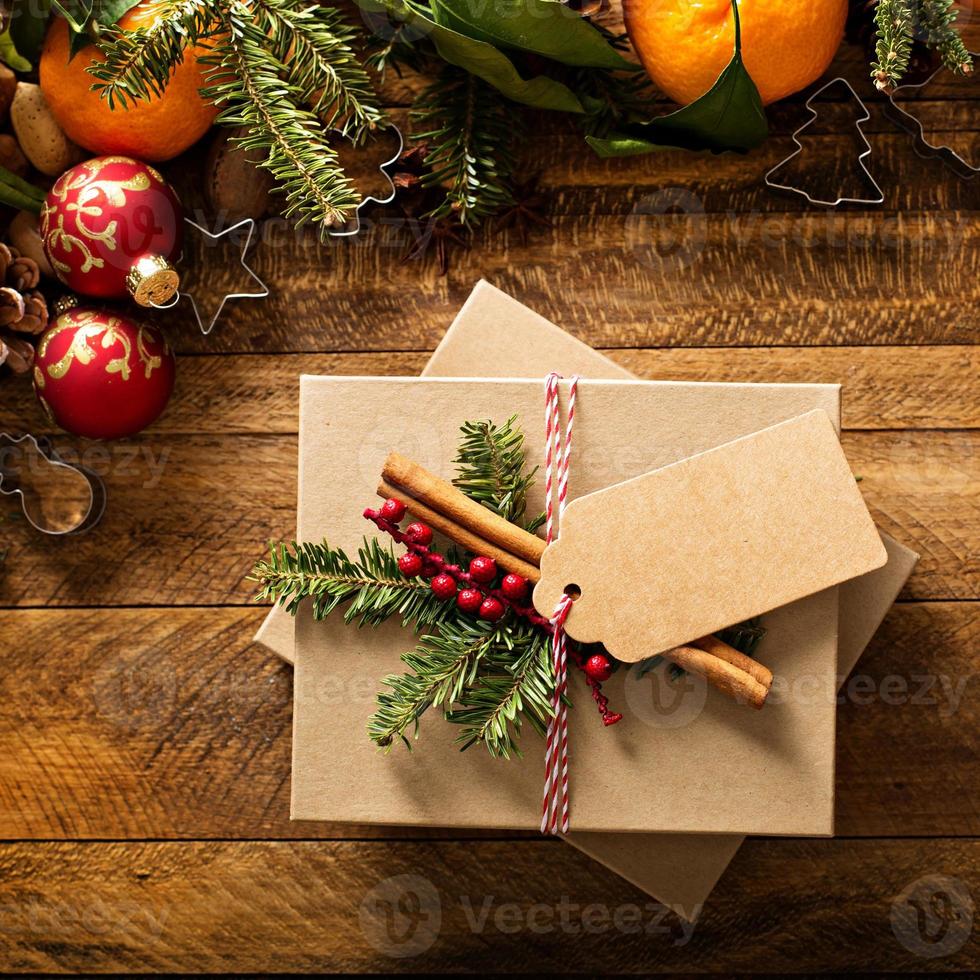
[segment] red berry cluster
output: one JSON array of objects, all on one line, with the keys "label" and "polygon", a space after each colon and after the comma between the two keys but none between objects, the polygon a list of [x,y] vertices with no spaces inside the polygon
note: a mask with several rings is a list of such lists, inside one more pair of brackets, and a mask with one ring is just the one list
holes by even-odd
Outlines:
[{"label": "red berry cluster", "polygon": [[[458,609],[489,621],[498,621],[508,608],[540,628],[553,632],[552,624],[527,603],[529,582],[523,576],[513,573],[505,574],[497,587],[491,587],[499,574],[495,560],[485,556],[474,557],[465,571],[429,548],[433,538],[432,529],[420,521],[411,522],[403,531],[399,526],[406,513],[406,506],[398,499],[388,498],[378,510],[367,508],[363,516],[409,549],[397,561],[402,574],[410,578],[421,576],[429,579],[431,589],[438,598],[445,601],[455,598]],[[571,658],[583,672],[605,725],[609,726],[622,719],[622,715],[608,710],[608,699],[601,691],[601,684],[612,675],[612,665],[604,654],[593,654],[587,658],[573,649]]]},{"label": "red berry cluster", "polygon": [[551,626],[526,604],[529,582],[522,576],[512,573],[504,575],[498,588],[492,587],[499,574],[496,560],[486,556],[473,557],[466,572],[429,548],[433,538],[432,529],[422,522],[414,521],[401,530],[398,526],[406,513],[406,506],[398,499],[388,498],[377,511],[368,509],[363,514],[409,549],[398,560],[399,571],[408,578],[422,576],[429,579],[433,593],[440,599],[446,601],[454,598],[459,609],[493,623],[503,616],[508,606],[537,625]]}]

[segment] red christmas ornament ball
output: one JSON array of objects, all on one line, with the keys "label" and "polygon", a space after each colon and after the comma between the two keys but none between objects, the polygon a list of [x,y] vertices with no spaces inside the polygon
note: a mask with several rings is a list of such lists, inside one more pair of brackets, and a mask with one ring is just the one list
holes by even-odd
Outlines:
[{"label": "red christmas ornament ball", "polygon": [[380,509],[380,513],[383,518],[395,524],[399,523],[404,517],[406,512],[406,508],[404,504],[395,498],[389,498],[385,500]]},{"label": "red christmas ornament ball", "polygon": [[35,392],[41,404],[54,423],[74,435],[102,439],[121,438],[135,434],[153,422],[164,411],[173,390],[175,375],[175,358],[161,332],[122,315],[89,307],[78,307],[61,314],[42,336],[37,348],[33,377]]},{"label": "red christmas ornament ball", "polygon": [[429,545],[433,539],[433,534],[432,529],[425,524],[417,521],[411,523],[405,528],[405,532],[415,543],[425,546]]},{"label": "red christmas ornament ball", "polygon": [[469,573],[472,578],[478,582],[485,584],[492,582],[497,574],[497,568],[495,560],[491,558],[483,556],[477,556],[470,561],[469,568]]},{"label": "red christmas ornament ball", "polygon": [[463,589],[458,594],[456,599],[458,608],[464,612],[469,613],[475,613],[480,610],[483,600],[483,594],[477,589]]},{"label": "red christmas ornament ball", "polygon": [[488,597],[482,601],[479,610],[479,614],[480,618],[493,622],[499,620],[503,615],[505,610],[503,604],[496,598],[492,597]]},{"label": "red christmas ornament ball", "polygon": [[422,571],[423,565],[423,561],[420,556],[412,552],[408,552],[400,557],[397,562],[400,572],[406,577],[410,578],[418,576]]},{"label": "red christmas ornament ball", "polygon": [[588,658],[584,666],[584,671],[591,680],[601,683],[609,679],[612,674],[612,666],[608,658],[602,654],[594,654]]},{"label": "red christmas ornament ball", "polygon": [[447,600],[456,595],[457,589],[457,583],[450,574],[441,573],[433,577],[430,583],[433,593],[441,600]]},{"label": "red christmas ornament ball", "polygon": [[519,601],[525,598],[527,593],[528,583],[524,577],[515,573],[510,573],[504,577],[501,583],[501,590],[506,597],[513,601]]},{"label": "red christmas ornament ball", "polygon": [[181,252],[183,232],[183,212],[178,197],[154,167],[125,156],[103,156],[78,164],[60,176],[46,197],[40,216],[40,233],[46,255],[59,278],[74,292],[92,297],[110,299],[132,297],[143,306],[162,305],[171,299],[179,286],[179,277],[171,264]]}]

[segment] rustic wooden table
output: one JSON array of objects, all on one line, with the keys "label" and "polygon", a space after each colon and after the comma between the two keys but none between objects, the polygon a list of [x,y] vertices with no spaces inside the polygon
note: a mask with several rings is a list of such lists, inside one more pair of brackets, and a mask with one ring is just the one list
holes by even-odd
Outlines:
[{"label": "rustic wooden table", "polygon": [[[887,203],[880,209],[821,210],[766,191],[760,176],[792,147],[787,134],[806,117],[799,101],[773,110],[774,138],[745,157],[671,153],[617,162],[592,159],[566,121],[543,120],[528,137],[552,224],[529,235],[491,229],[441,277],[433,264],[401,261],[411,229],[381,224],[362,239],[323,245],[270,223],[254,263],[274,291],[268,302],[238,305],[207,340],[179,326],[179,386],[167,415],[139,440],[81,448],[106,477],[110,506],[100,527],[79,539],[47,540],[30,531],[9,499],[0,503],[6,560],[0,568],[3,709],[0,719],[0,968],[12,971],[562,970],[703,972],[977,969],[980,949],[968,897],[980,902],[978,723],[980,377],[980,180],[962,181],[936,160],[923,160],[875,104],[868,132]],[[691,932],[616,875],[557,841],[289,822],[291,670],[250,640],[267,610],[253,606],[246,576],[267,539],[289,537],[295,525],[296,398],[299,373],[416,374],[478,277],[487,278],[644,378],[843,382],[844,446],[879,526],[922,554],[921,563],[860,665],[871,692],[840,705],[835,840],[752,839],[740,851]],[[359,905],[376,882],[402,874],[423,876],[436,891],[436,904],[392,910],[419,933],[405,948],[361,931]],[[806,165],[837,165],[841,182],[851,180],[855,149],[847,114],[829,112],[806,142]],[[980,102],[940,85],[925,107],[934,126],[978,140]],[[0,388],[0,430],[46,427],[26,386],[5,380]],[[893,930],[892,901],[917,881],[920,922]],[[856,81],[863,77],[859,52],[847,48],[839,62]]]}]

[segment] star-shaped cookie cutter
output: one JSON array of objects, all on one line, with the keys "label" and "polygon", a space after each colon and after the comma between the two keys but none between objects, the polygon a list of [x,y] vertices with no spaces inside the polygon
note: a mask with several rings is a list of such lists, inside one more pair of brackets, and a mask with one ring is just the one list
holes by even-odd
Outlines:
[{"label": "star-shaped cookie cutter", "polygon": [[[870,120],[870,113],[866,105],[849,81],[845,78],[838,76],[824,84],[807,98],[805,105],[811,117],[794,131],[791,138],[796,145],[796,149],[780,161],[765,174],[764,183],[772,189],[786,191],[804,197],[809,203],[829,207],[837,207],[844,203],[859,204],[880,204],[884,202],[883,190],[867,168],[865,161],[872,152],[872,148],[863,131],[862,124]],[[771,179],[773,174],[801,153],[803,148],[798,136],[818,118],[819,114],[812,103],[828,89],[837,84],[843,84],[861,109],[861,115],[853,124],[865,147],[858,156],[858,162],[863,173],[875,191],[875,197],[863,198],[840,197],[832,201],[814,197],[803,188],[779,183]]]},{"label": "star-shaped cookie cutter", "polygon": [[[106,505],[106,490],[102,480],[95,472],[80,464],[67,462],[57,453],[46,438],[27,434],[16,436],[0,431],[0,495],[19,497],[22,512],[30,525],[40,532],[52,536],[64,536],[89,530],[101,521]],[[50,465],[78,474],[87,482],[89,489],[88,503],[82,509],[78,518],[71,524],[65,527],[53,527],[42,523],[32,514],[28,497],[19,485],[8,489],[4,487],[4,481],[15,469],[9,465],[8,459],[11,453],[21,453],[25,444],[33,447],[37,454]]]},{"label": "star-shaped cookie cutter", "polygon": [[[962,155],[946,144],[936,144],[927,139],[921,119],[899,105],[895,98],[900,94],[919,91],[927,87],[940,75],[950,70],[941,65],[923,81],[899,86],[888,93],[889,108],[887,112],[891,119],[903,129],[915,136],[923,148],[927,150],[929,156],[939,157],[954,173],[965,179],[970,179],[980,173],[980,164],[973,166]],[[968,51],[972,59],[980,58],[980,51]]]},{"label": "star-shaped cookie cutter", "polygon": [[156,309],[169,309],[175,306],[183,296],[188,299],[196,321],[202,334],[206,337],[211,332],[229,300],[244,299],[260,299],[268,297],[269,289],[262,279],[246,264],[245,257],[250,247],[257,225],[253,218],[246,218],[220,232],[214,233],[189,218],[185,217],[184,221],[202,235],[214,242],[243,228],[247,227],[248,231],[241,249],[240,266],[259,287],[254,291],[225,293],[206,327],[202,318],[196,301],[192,292],[179,289],[166,304],[151,303]]},{"label": "star-shaped cookie cutter", "polygon": [[[266,284],[244,260],[251,245],[256,228],[256,221],[252,218],[246,218],[220,232],[214,233],[185,216],[184,221],[202,235],[214,242],[247,226],[248,230],[240,255],[240,265],[259,288],[254,291],[229,293],[224,295],[206,326],[192,292],[178,290],[166,304],[150,303],[157,309],[170,309],[177,305],[182,296],[186,296],[190,303],[193,314],[201,332],[205,336],[210,334],[229,300],[268,298],[270,291]],[[389,191],[384,197],[365,195],[354,209],[353,226],[337,230],[326,229],[330,237],[342,238],[356,236],[362,230],[361,213],[364,208],[373,204],[382,206],[392,203],[397,193],[397,188],[387,169],[398,162],[404,149],[404,138],[399,128],[393,124],[387,127],[397,136],[397,149],[391,157],[380,164],[378,169],[388,183]]]}]

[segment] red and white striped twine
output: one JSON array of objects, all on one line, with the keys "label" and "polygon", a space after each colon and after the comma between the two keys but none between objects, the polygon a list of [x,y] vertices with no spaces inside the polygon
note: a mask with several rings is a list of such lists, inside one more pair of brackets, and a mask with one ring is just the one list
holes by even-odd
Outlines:
[{"label": "red and white striped twine", "polygon": [[[564,625],[574,600],[564,593],[558,602],[551,620],[553,628],[552,653],[555,687],[552,702],[553,713],[547,729],[546,764],[541,827],[541,833],[567,833],[569,828],[568,732],[567,705],[564,698],[567,688],[567,649]],[[551,372],[545,380],[545,444],[546,543],[550,544],[556,536],[556,526],[560,524],[566,503],[578,377],[572,377],[570,384],[566,422],[563,434],[560,419],[559,375]],[[554,486],[557,473],[557,523]]]}]

